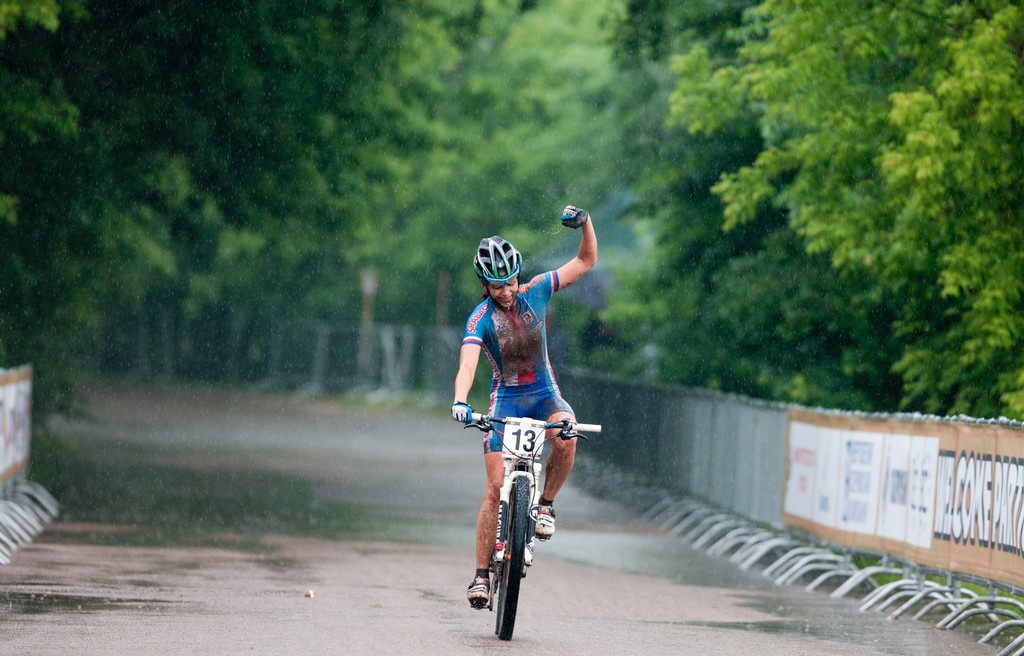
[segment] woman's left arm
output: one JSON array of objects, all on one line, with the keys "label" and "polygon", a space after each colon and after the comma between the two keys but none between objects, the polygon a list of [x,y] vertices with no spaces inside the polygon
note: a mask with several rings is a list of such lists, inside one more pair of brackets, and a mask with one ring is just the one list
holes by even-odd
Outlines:
[{"label": "woman's left arm", "polygon": [[597,241],[592,219],[588,218],[581,228],[582,232],[581,242],[576,257],[557,269],[559,289],[565,288],[575,282],[597,263]]}]

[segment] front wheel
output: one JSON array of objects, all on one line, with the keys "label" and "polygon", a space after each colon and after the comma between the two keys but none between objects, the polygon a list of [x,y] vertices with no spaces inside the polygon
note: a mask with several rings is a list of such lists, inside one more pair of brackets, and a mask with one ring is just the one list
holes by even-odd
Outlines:
[{"label": "front wheel", "polygon": [[530,516],[530,482],[524,477],[518,477],[510,498],[508,542],[498,587],[498,610],[496,632],[500,640],[510,640],[512,636],[516,617],[520,585],[523,576],[525,557],[529,536]]}]

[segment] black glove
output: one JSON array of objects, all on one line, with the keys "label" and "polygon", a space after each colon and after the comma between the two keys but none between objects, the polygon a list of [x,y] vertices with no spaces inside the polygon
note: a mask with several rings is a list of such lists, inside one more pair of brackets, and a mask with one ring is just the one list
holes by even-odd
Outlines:
[{"label": "black glove", "polygon": [[575,229],[582,227],[589,219],[589,215],[587,211],[570,205],[565,207],[562,212],[561,221],[564,226]]}]

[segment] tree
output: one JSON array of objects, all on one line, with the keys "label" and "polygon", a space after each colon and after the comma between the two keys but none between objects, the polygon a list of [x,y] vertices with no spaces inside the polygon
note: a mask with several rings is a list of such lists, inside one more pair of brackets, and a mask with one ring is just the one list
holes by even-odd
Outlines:
[{"label": "tree", "polygon": [[[610,68],[600,20],[608,6],[573,0],[531,4],[500,0],[473,3],[322,0],[302,4],[265,0],[196,7],[185,2],[95,0],[54,32],[19,33],[5,42],[4,65],[44,100],[2,118],[17,126],[0,143],[0,188],[19,219],[0,221],[5,253],[0,314],[8,359],[36,362],[40,381],[52,381],[57,371],[72,372],[79,357],[121,371],[149,371],[216,379],[255,378],[266,372],[272,328],[285,318],[356,319],[359,311],[358,272],[375,266],[382,275],[378,319],[434,323],[434,282],[442,272],[463,271],[476,238],[502,230],[532,253],[549,243],[557,212],[569,200],[597,202],[629,176],[614,167],[617,123],[606,107],[628,91]],[[455,243],[455,231],[472,241]]]},{"label": "tree", "polygon": [[[5,99],[29,99],[5,104],[0,145],[0,183],[6,220],[0,221],[3,248],[0,319],[7,361],[36,363],[41,415],[60,392],[46,393],[47,385],[73,370],[78,355],[130,368],[153,354],[153,348],[136,346],[155,325],[171,326],[163,340],[181,373],[221,379],[251,372],[266,362],[267,325],[280,316],[343,315],[356,292],[353,243],[371,229],[395,182],[403,157],[426,144],[420,126],[410,125],[397,93],[407,79],[401,69],[407,35],[428,18],[432,5],[409,7],[394,2],[229,2],[198,9],[189,3],[96,1],[54,33],[31,31],[9,36],[5,44]],[[114,328],[122,323],[134,327],[130,338]]]},{"label": "tree", "polygon": [[[6,56],[0,61],[0,96],[4,101],[0,107],[0,366],[11,366],[31,362],[54,375],[35,382],[34,397],[36,407],[44,410],[59,402],[60,390],[67,388],[66,359],[47,346],[59,339],[75,320],[69,306],[77,297],[71,272],[38,271],[41,258],[51,256],[61,260],[69,254],[65,248],[51,248],[50,231],[34,222],[30,212],[23,211],[20,179],[33,174],[21,154],[44,140],[71,138],[78,128],[78,112],[60,85],[37,75],[31,67],[9,55],[17,46],[11,42],[43,38],[57,29],[63,17],[73,20],[81,15],[81,6],[75,0],[6,1],[0,9],[0,44]],[[46,180],[35,178],[26,182],[37,188],[45,187]]]},{"label": "tree", "polygon": [[[714,0],[677,6],[655,0],[632,0],[616,34],[618,62],[634,75],[647,75],[652,90],[645,104],[657,118],[632,137],[649,171],[635,190],[643,200],[632,213],[633,224],[650,235],[654,250],[652,262],[634,273],[605,316],[621,338],[632,345],[632,356],[623,358],[620,345],[614,358],[620,371],[656,377],[660,380],[743,393],[764,398],[865,409],[891,406],[895,401],[885,355],[892,353],[887,339],[873,339],[892,309],[872,298],[869,285],[855,275],[840,275],[830,269],[827,258],[805,252],[783,209],[761,206],[750,220],[723,230],[722,201],[710,190],[724,171],[732,171],[751,164],[765,144],[754,106],[737,106],[708,133],[685,130],[669,112],[675,80],[666,73],[675,53],[696,48],[715,61],[734,61],[739,43],[733,37],[751,3]],[[721,116],[712,108],[706,118]]]},{"label": "tree", "polygon": [[784,210],[813,253],[828,253],[835,268],[873,281],[876,297],[890,295],[902,301],[890,331],[901,344],[893,367],[904,379],[903,407],[929,411],[1024,415],[1024,371],[1020,336],[1024,330],[1020,167],[1022,154],[1024,13],[1013,3],[868,2],[824,3],[766,0],[747,14],[736,61],[719,60],[698,44],[675,64],[681,80],[673,101],[673,115],[694,132],[715,133],[741,113],[756,111],[764,146],[754,162],[723,175],[714,190],[722,198],[728,227],[751,221],[766,204]]},{"label": "tree", "polygon": [[481,10],[471,15],[441,11],[436,22],[447,27],[420,36],[429,39],[429,54],[414,63],[418,88],[431,83],[440,86],[438,92],[402,98],[418,125],[429,125],[433,145],[408,158],[402,186],[397,188],[373,238],[364,242],[363,262],[387,273],[381,284],[381,319],[434,324],[436,282],[441,275],[455,275],[454,300],[444,321],[464,322],[463,314],[479,300],[480,287],[469,265],[478,240],[497,233],[509,239],[526,255],[527,274],[541,273],[531,265],[561,234],[558,213],[568,202],[593,207],[614,191],[631,183],[639,171],[623,159],[619,136],[626,125],[618,109],[636,86],[612,66],[607,17],[617,3],[561,0],[545,3],[492,2],[475,5]]}]

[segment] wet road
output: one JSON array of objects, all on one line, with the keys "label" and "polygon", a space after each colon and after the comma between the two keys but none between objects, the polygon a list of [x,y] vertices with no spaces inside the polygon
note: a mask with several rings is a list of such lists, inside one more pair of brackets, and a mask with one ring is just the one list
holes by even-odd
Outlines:
[{"label": "wet road", "polygon": [[96,443],[141,446],[153,459],[202,469],[229,460],[260,471],[296,474],[315,482],[318,496],[325,501],[377,510],[390,524],[368,521],[366,532],[341,541],[308,536],[264,534],[259,552],[223,547],[176,548],[93,543],[75,537],[132,530],[114,523],[82,525],[67,517],[0,569],[0,639],[4,654],[254,654],[468,654],[472,653],[587,654],[821,654],[994,655],[997,650],[962,632],[941,631],[909,619],[889,623],[878,613],[859,613],[853,600],[830,600],[827,595],[774,586],[757,573],[741,571],[634,520],[635,510],[597,499],[570,485],[558,498],[559,528],[555,539],[538,547],[536,562],[524,584],[515,636],[511,643],[500,643],[493,634],[493,614],[469,610],[463,594],[472,572],[473,525],[484,481],[478,432],[463,431],[439,413],[270,395],[122,387],[102,389],[93,396],[93,421],[58,422],[57,429],[85,448]]}]

